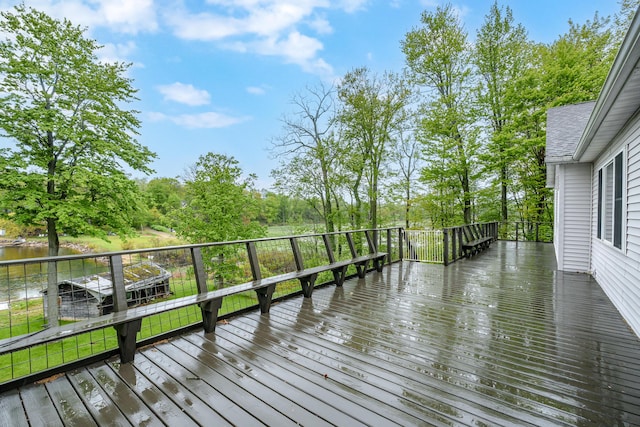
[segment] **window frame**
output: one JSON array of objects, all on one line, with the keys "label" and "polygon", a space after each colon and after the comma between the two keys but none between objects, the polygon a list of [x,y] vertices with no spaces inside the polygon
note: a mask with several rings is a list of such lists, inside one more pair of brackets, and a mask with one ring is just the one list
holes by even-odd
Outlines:
[{"label": "window frame", "polygon": [[625,182],[624,177],[625,172],[624,157],[622,150],[603,165],[598,171],[597,183],[598,187],[597,212],[597,238],[602,241],[607,243],[620,250],[624,250],[626,240],[623,236],[624,229],[623,225],[625,216],[623,203]]}]

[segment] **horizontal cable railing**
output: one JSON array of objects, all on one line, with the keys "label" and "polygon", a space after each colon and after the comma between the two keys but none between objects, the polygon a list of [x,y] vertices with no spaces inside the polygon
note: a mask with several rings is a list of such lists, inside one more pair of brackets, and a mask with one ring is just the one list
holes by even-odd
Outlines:
[{"label": "horizontal cable railing", "polygon": [[[386,254],[386,263],[402,259],[403,244],[401,228],[385,228],[341,232],[155,248],[97,254],[74,255],[6,261],[0,261],[0,354],[0,380],[0,384],[51,370],[86,358],[112,354],[118,347],[118,332],[108,322],[98,329],[9,352],[2,349],[23,339],[36,339],[48,329],[96,317],[108,318],[108,314],[136,307],[149,307],[152,314],[154,304],[165,302],[305,269],[320,267],[315,284],[334,282],[332,271],[321,269],[323,265],[344,261],[376,251]],[[201,307],[196,304],[143,317],[136,341],[146,342],[203,322]],[[259,306],[256,292],[247,291],[223,297],[218,316],[224,316]],[[274,299],[300,292],[300,283],[290,280],[275,286]],[[345,275],[356,274],[356,265],[349,265]]]}]

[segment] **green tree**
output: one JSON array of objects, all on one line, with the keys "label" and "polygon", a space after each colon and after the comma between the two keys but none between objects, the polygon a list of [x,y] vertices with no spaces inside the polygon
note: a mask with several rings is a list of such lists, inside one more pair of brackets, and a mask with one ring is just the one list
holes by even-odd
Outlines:
[{"label": "green tree", "polygon": [[616,49],[616,42],[608,18],[601,18],[596,14],[593,19],[579,25],[569,20],[569,31],[561,36],[550,45],[530,44],[525,50],[529,59],[527,69],[513,83],[507,92],[507,103],[512,106],[511,122],[506,131],[513,136],[512,152],[515,159],[514,165],[513,198],[520,220],[535,222],[542,221],[552,221],[552,203],[551,192],[546,187],[545,143],[546,139],[546,110],[551,107],[593,100],[597,98],[612,63]]},{"label": "green tree", "polygon": [[58,21],[37,10],[20,5],[13,12],[3,12],[0,28],[7,37],[0,42],[0,74],[4,75],[0,83],[0,128],[16,145],[3,153],[4,161],[0,184],[5,189],[3,203],[15,213],[14,219],[25,224],[47,223],[50,256],[59,254],[59,232],[105,236],[105,226],[126,233],[137,206],[138,191],[123,169],[123,165],[147,173],[152,171],[146,166],[155,155],[134,140],[139,124],[135,111],[123,109],[122,105],[135,100],[135,91],[125,74],[129,65],[120,63],[104,64],[97,61],[96,52],[100,47],[95,41],[85,38],[83,29],[73,26],[68,20]]},{"label": "green tree", "polygon": [[448,223],[456,218],[444,213],[452,203],[460,203],[465,224],[472,222],[472,214],[474,170],[478,148],[476,123],[477,117],[473,108],[474,103],[470,48],[467,39],[467,35],[452,6],[438,7],[434,13],[423,12],[421,16],[422,25],[407,33],[401,45],[408,66],[416,83],[425,89],[426,100],[421,112],[422,120],[418,128],[417,136],[425,145],[425,156],[428,164],[423,173],[423,179],[429,184],[434,196],[439,197],[443,209],[439,219]]},{"label": "green tree", "polygon": [[[122,108],[136,97],[132,82],[126,75],[128,63],[99,63],[96,53],[101,46],[84,36],[84,31],[67,20],[55,20],[41,12],[21,5],[15,7],[13,12],[1,12],[0,28],[4,36],[0,44],[0,128],[13,146],[2,152],[0,188],[4,189],[2,204],[13,212],[13,219],[23,224],[47,224],[49,255],[56,256],[59,250],[59,233],[105,236],[107,227],[125,235],[130,229],[131,220],[139,207],[137,186],[125,173],[124,166],[146,173],[152,172],[147,165],[155,155],[135,140],[139,123],[135,111]],[[48,294],[49,322],[57,320],[57,280],[54,262],[50,264]]]},{"label": "green tree", "polygon": [[507,94],[509,88],[523,73],[527,65],[527,36],[523,26],[514,23],[511,8],[499,8],[496,0],[477,33],[474,56],[474,61],[478,75],[480,76],[478,102],[483,116],[488,118],[491,131],[484,160],[489,170],[497,171],[501,194],[501,204],[500,217],[503,222],[508,220],[508,188],[511,170],[515,161],[514,152],[511,148],[514,141],[508,125],[512,122],[513,107],[508,104],[509,98]]},{"label": "green tree", "polygon": [[176,222],[173,216],[175,211],[179,210],[184,199],[184,188],[181,182],[176,178],[170,178],[163,177],[159,178],[155,178],[141,184],[142,190],[146,197],[146,206],[155,224],[170,228],[176,228]]},{"label": "green tree", "polygon": [[407,110],[412,93],[405,78],[398,74],[387,72],[381,76],[373,74],[365,67],[353,69],[344,76],[338,89],[338,95],[341,101],[338,118],[342,126],[342,136],[349,149],[345,150],[347,168],[356,177],[351,182],[352,193],[356,200],[356,227],[360,228],[359,218],[361,202],[359,192],[362,179],[366,180],[369,212],[368,210],[369,226],[375,229],[379,224],[378,213],[380,186],[384,171],[383,167],[390,159],[390,153],[397,134],[405,127],[409,117]]},{"label": "green tree", "polygon": [[[317,87],[307,87],[306,91],[293,96],[291,102],[295,109],[292,115],[282,119],[284,134],[273,143],[273,150],[283,161],[282,167],[273,173],[282,189],[288,189],[289,193],[302,196],[314,204],[319,201],[321,214],[324,219],[326,232],[335,232],[339,206],[335,200],[337,180],[335,172],[339,158],[333,129],[335,120],[333,89],[319,84]],[[312,197],[304,196],[309,193]]]},{"label": "green tree", "polygon": [[177,213],[177,234],[193,243],[229,241],[264,237],[265,231],[255,219],[259,211],[258,200],[252,195],[255,179],[254,174],[244,178],[237,160],[232,157],[213,153],[208,153],[201,156],[185,178],[185,194],[186,204]]}]

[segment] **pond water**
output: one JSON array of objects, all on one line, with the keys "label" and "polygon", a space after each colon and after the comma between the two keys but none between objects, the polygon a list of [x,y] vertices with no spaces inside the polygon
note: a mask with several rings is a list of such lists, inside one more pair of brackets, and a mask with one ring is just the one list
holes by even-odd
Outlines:
[{"label": "pond water", "polygon": [[[0,309],[6,308],[7,302],[27,298],[36,298],[42,296],[41,291],[46,288],[46,263],[38,263],[34,264],[29,264],[0,267]],[[8,261],[32,258],[46,257],[48,250],[46,246],[34,246],[23,245],[19,246],[10,246],[0,247],[0,261]],[[73,261],[69,263],[61,263],[59,266],[59,276],[75,269],[74,263],[82,263],[82,261]],[[76,253],[78,252],[65,248],[60,248],[60,255],[67,255]]]},{"label": "pond water", "polygon": [[[48,248],[45,246],[25,246],[21,245],[19,246],[10,246],[0,247],[0,261],[11,260],[17,260],[27,258],[47,257]],[[60,255],[66,255],[76,253],[75,251],[65,248],[60,248]]]}]

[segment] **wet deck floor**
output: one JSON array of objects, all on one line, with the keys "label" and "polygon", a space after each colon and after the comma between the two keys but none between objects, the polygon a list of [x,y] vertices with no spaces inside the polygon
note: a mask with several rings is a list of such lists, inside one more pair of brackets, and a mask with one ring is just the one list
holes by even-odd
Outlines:
[{"label": "wet deck floor", "polygon": [[269,316],[251,313],[218,325],[215,335],[193,333],[140,350],[133,364],[121,365],[114,359],[77,370],[44,384],[32,385],[0,395],[0,425],[94,425],[311,425],[370,426],[413,425],[556,425],[603,426],[640,425],[640,344],[590,275],[555,272],[552,245],[497,242],[486,252],[448,267],[404,262],[387,267],[383,273],[369,273],[365,280],[351,279],[341,289],[331,286],[315,290],[312,300],[296,298],[274,305]]}]

